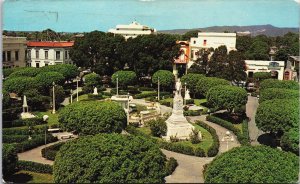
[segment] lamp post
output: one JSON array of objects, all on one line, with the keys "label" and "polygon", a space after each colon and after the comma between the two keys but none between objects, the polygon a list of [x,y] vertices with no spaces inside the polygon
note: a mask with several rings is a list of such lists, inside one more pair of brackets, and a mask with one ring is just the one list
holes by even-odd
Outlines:
[{"label": "lamp post", "polygon": [[184,85],[185,83],[185,88],[184,93],[185,91],[184,98],[184,105],[186,105],[186,89],[187,83],[185,81]]},{"label": "lamp post", "polygon": [[229,131],[226,131],[226,135],[222,138],[222,142],[226,141],[227,147],[227,152],[229,148],[229,140],[231,142],[235,141],[234,140],[233,134],[232,136]]},{"label": "lamp post", "polygon": [[158,98],[157,96],[159,102],[160,99],[160,81],[158,76]]},{"label": "lamp post", "polygon": [[76,79],[77,85],[76,93],[77,93],[76,101],[78,102],[79,101],[78,94],[79,88],[78,90],[79,86],[78,88],[79,77],[77,75]]},{"label": "lamp post", "polygon": [[116,83],[117,93],[117,97],[119,95],[118,86],[118,74],[115,76],[117,77],[116,79]]},{"label": "lamp post", "polygon": [[55,112],[55,83],[54,82],[52,83],[53,87],[52,93],[53,97],[53,107],[52,114],[55,114],[56,110]]},{"label": "lamp post", "polygon": [[128,95],[127,108],[127,124],[129,124],[129,93],[126,95]]},{"label": "lamp post", "polygon": [[71,92],[70,90],[71,93],[70,100],[71,105],[73,101],[73,90],[71,88]]}]

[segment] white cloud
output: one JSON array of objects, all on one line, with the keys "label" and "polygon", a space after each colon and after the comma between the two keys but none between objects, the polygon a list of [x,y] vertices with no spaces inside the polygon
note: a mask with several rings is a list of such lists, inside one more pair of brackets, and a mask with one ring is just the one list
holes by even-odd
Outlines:
[{"label": "white cloud", "polygon": [[296,2],[300,4],[300,0],[293,0]]}]

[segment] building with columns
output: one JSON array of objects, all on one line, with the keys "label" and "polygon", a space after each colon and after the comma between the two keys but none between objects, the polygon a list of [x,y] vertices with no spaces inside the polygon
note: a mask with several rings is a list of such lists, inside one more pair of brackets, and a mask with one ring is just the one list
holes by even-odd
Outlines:
[{"label": "building with columns", "polygon": [[2,57],[3,68],[23,67],[27,66],[26,65],[26,37],[12,37],[2,35],[3,46]]},{"label": "building with columns", "polygon": [[37,68],[46,66],[50,65],[63,64],[72,64],[72,61],[69,55],[69,52],[72,47],[74,43],[73,41],[67,42],[52,42],[44,41],[38,42],[34,41],[31,41],[27,42],[27,48],[28,48],[27,52],[28,62],[28,66],[35,67]]},{"label": "building with columns", "polygon": [[199,32],[198,35],[198,37],[192,37],[190,40],[190,60],[193,61],[197,60],[198,58],[198,52],[202,49],[208,49],[212,48],[215,49],[219,47],[220,46],[224,45],[227,47],[227,51],[229,52],[232,50],[236,50],[236,33],[223,33],[205,32]]},{"label": "building with columns", "polygon": [[109,29],[108,32],[111,33],[121,35],[127,40],[129,38],[135,38],[139,35],[145,35],[156,34],[156,29],[152,28],[149,27],[145,25],[141,25],[141,24],[135,21],[128,25],[117,25],[116,28],[112,29]]},{"label": "building with columns", "polygon": [[246,66],[246,71],[248,78],[253,78],[253,74],[257,72],[271,72],[272,79],[273,78],[280,80],[283,80],[284,78],[285,61],[272,61],[254,60],[245,60]]}]

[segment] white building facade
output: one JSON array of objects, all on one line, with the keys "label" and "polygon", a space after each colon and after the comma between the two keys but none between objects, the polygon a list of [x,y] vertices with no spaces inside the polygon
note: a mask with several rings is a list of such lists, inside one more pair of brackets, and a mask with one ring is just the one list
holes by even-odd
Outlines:
[{"label": "white building facade", "polygon": [[28,66],[35,67],[37,68],[46,66],[50,65],[63,64],[72,64],[72,61],[69,55],[69,52],[72,47],[74,43],[75,42],[27,42],[27,48],[28,48],[27,52],[28,62]]},{"label": "white building facade", "polygon": [[26,66],[26,42],[26,37],[15,37],[3,36],[2,39],[3,42],[2,59],[3,68],[24,67]]},{"label": "white building facade", "polygon": [[232,50],[236,50],[236,33],[223,33],[205,32],[199,32],[198,35],[198,37],[192,37],[190,40],[190,57],[191,61],[194,61],[198,59],[198,52],[202,49],[208,49],[212,48],[215,49],[223,45],[227,47],[227,51],[229,52]]},{"label": "white building facade", "polygon": [[135,21],[128,25],[117,25],[115,29],[109,29],[108,32],[111,33],[121,35],[127,40],[129,38],[135,38],[139,35],[145,35],[156,34],[156,29],[152,28],[149,27],[145,25],[141,25],[141,24]]},{"label": "white building facade", "polygon": [[254,60],[245,60],[246,66],[246,72],[248,77],[251,78],[252,78],[254,73],[259,72],[271,72],[272,79],[273,78],[275,78],[279,80],[283,80],[284,76],[284,72],[285,62],[283,61],[272,61]]}]

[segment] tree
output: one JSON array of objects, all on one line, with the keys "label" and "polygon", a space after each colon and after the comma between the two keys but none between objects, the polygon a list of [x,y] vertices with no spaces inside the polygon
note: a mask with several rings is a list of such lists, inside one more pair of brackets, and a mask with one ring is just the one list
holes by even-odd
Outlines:
[{"label": "tree", "polygon": [[219,109],[226,109],[230,114],[235,109],[241,108],[241,107],[246,105],[248,99],[246,90],[242,88],[234,86],[219,85],[209,89],[206,96],[208,103]]},{"label": "tree", "polygon": [[33,89],[35,89],[39,87],[39,83],[38,82],[35,78],[29,77],[15,77],[5,80],[4,85],[4,89],[8,92],[12,93],[16,93],[20,96],[23,95],[23,92],[26,91]]},{"label": "tree", "polygon": [[40,86],[40,87],[44,88],[44,91],[48,92],[51,87],[53,86],[53,82],[57,85],[63,85],[65,80],[64,76],[60,73],[56,72],[42,72],[35,77]]},{"label": "tree", "polygon": [[288,89],[299,90],[299,84],[297,82],[293,81],[284,81],[273,79],[267,79],[263,81],[260,84],[260,89],[262,90],[268,88],[281,88]]},{"label": "tree", "polygon": [[85,79],[84,82],[84,88],[87,93],[89,93],[93,91],[94,87],[100,87],[101,81],[101,79],[99,75],[95,73],[91,73],[84,76]]},{"label": "tree", "polygon": [[242,53],[235,51],[230,51],[228,57],[228,63],[226,67],[225,68],[225,74],[224,79],[237,83],[241,81],[245,81],[247,77],[246,70],[246,65]]},{"label": "tree", "polygon": [[112,83],[116,85],[116,81],[118,77],[118,81],[119,85],[123,87],[124,88],[122,89],[127,88],[128,85],[131,85],[135,83],[137,78],[136,73],[132,71],[119,71],[115,72],[112,76]]},{"label": "tree", "polygon": [[16,77],[34,77],[40,73],[41,72],[39,68],[29,67],[25,67],[21,69],[19,69],[15,71],[9,75],[9,78]]},{"label": "tree", "polygon": [[212,48],[208,49],[201,49],[197,54],[199,57],[193,64],[189,69],[188,72],[191,73],[197,73],[206,75],[208,73],[209,69],[209,55],[215,50]]},{"label": "tree", "polygon": [[249,49],[245,54],[245,55],[247,59],[260,60],[269,60],[269,47],[268,43],[265,42],[260,40],[255,40],[251,45]]},{"label": "tree", "polygon": [[299,105],[298,100],[292,99],[275,99],[273,100],[268,100],[261,103],[258,108],[257,111],[255,118],[256,122],[258,128],[265,132],[277,133],[289,131],[292,128],[298,126],[299,120]]},{"label": "tree", "polygon": [[265,88],[267,89],[260,90],[260,94],[259,103],[261,103],[267,100],[280,99],[299,99],[299,92],[298,90],[294,90],[281,88]]},{"label": "tree", "polygon": [[153,136],[160,137],[165,136],[167,132],[167,126],[165,121],[167,121],[163,118],[160,118],[156,120],[152,120],[148,122],[149,128],[150,126],[151,133]]},{"label": "tree", "polygon": [[9,93],[4,89],[2,89],[3,98],[2,99],[2,106],[4,109],[10,106],[11,101]]},{"label": "tree", "polygon": [[166,158],[156,144],[146,138],[127,135],[113,134],[97,134],[99,135],[83,137],[76,140],[65,143],[60,149],[56,156],[53,169],[54,179],[55,183],[163,183],[165,182],[164,178],[166,174]]},{"label": "tree", "polygon": [[269,72],[257,72],[253,74],[254,79],[258,81],[261,81],[266,79],[270,79],[271,77],[271,73]]},{"label": "tree", "polygon": [[231,150],[222,154],[214,159],[208,166],[205,171],[204,175],[205,179],[205,183],[294,183],[298,180],[299,168],[299,161],[296,155],[289,153],[283,152],[277,149],[275,149],[265,146],[245,146],[241,147],[238,147]]},{"label": "tree", "polygon": [[46,110],[48,105],[49,105],[51,100],[49,96],[44,96],[36,89],[31,89],[29,90],[24,92],[24,95],[26,95],[28,105],[31,111],[42,110]]},{"label": "tree", "polygon": [[236,47],[239,52],[244,53],[249,49],[253,41],[253,39],[249,36],[237,36],[236,43]]},{"label": "tree", "polygon": [[79,102],[71,104],[62,109],[59,115],[59,122],[62,127],[69,131],[75,131],[80,134],[90,135],[94,135],[100,133],[111,133],[115,132],[119,133],[126,127],[127,123],[127,118],[125,112],[122,107],[118,104],[114,102],[107,102],[90,101],[86,102]]},{"label": "tree", "polygon": [[181,81],[184,85],[186,82],[187,86],[187,89],[189,89],[191,93],[195,94],[196,90],[197,83],[201,77],[202,78],[205,77],[205,76],[201,74],[189,73],[181,77]]},{"label": "tree", "polygon": [[288,151],[290,151],[298,155],[299,155],[299,128],[297,127],[293,128],[292,128],[287,132],[285,132],[281,138],[281,142],[280,144],[283,150]]},{"label": "tree", "polygon": [[199,30],[192,30],[187,32],[183,35],[182,36],[182,40],[186,40],[189,41],[190,39],[190,38],[194,37],[198,37],[198,33],[202,31]]},{"label": "tree", "polygon": [[158,84],[158,80],[159,78],[160,85],[164,87],[172,87],[174,83],[175,79],[173,73],[169,71],[165,70],[160,70],[156,72],[155,72],[152,77],[152,83],[157,84]]},{"label": "tree", "polygon": [[212,77],[224,78],[225,76],[223,71],[226,66],[228,62],[227,51],[227,47],[223,45],[217,48],[216,48],[211,57],[209,62],[208,63],[208,67],[207,76]]},{"label": "tree", "polygon": [[40,68],[42,72],[57,72],[63,75],[65,79],[66,80],[70,80],[74,78],[79,75],[79,71],[77,67],[75,65],[69,64],[61,64],[57,65],[53,65],[47,66]]},{"label": "tree", "polygon": [[14,146],[9,144],[1,144],[3,145],[2,150],[2,169],[3,177],[6,178],[14,173],[15,171],[18,159],[16,151]]},{"label": "tree", "polygon": [[206,96],[207,93],[209,89],[218,85],[228,85],[231,83],[228,81],[223,79],[212,77],[203,77],[199,79],[196,86],[196,92],[201,94],[205,96]]}]

